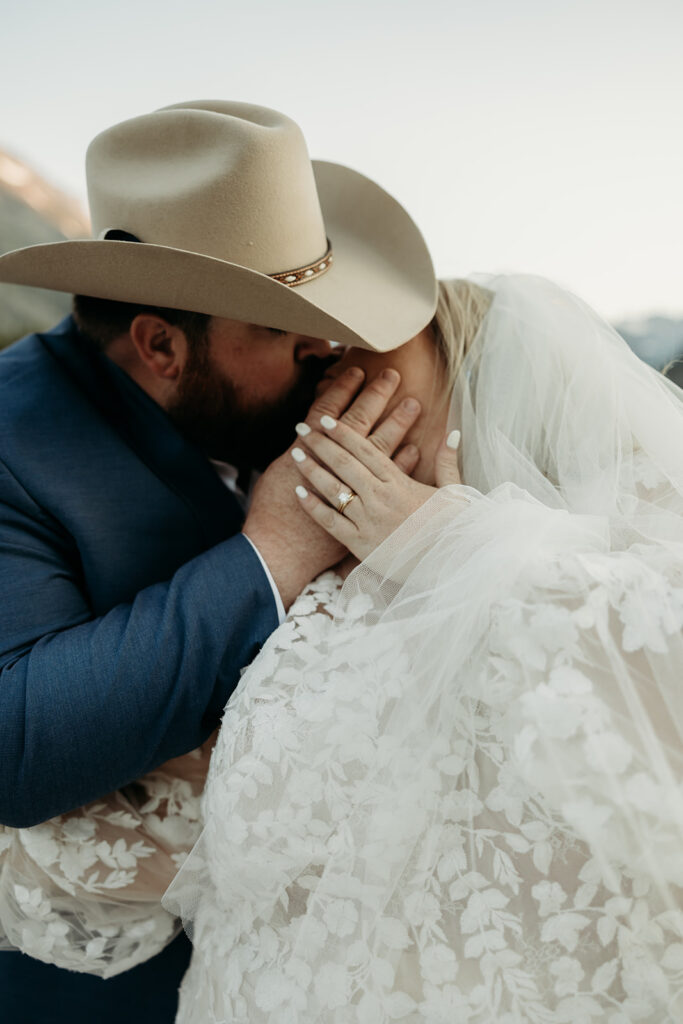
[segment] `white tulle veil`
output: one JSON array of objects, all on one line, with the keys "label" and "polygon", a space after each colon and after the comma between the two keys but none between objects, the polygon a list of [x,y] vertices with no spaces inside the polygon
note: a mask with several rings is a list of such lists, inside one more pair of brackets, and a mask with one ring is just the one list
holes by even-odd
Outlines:
[{"label": "white tulle veil", "polygon": [[272,637],[228,704],[204,799],[205,832],[165,897],[165,907],[184,918],[196,951],[183,991],[179,1021],[375,1023],[392,1020],[442,1022],[676,1021],[683,1016],[683,695],[683,408],[681,391],[638,360],[618,335],[577,298],[538,278],[517,276],[483,281],[494,299],[457,378],[449,419],[462,432],[463,485],[442,489],[349,577],[340,595],[325,579],[294,607],[292,620]]}]

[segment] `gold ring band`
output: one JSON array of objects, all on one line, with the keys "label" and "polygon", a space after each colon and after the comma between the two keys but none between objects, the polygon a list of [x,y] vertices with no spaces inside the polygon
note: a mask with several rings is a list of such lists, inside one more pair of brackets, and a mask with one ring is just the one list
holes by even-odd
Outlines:
[{"label": "gold ring band", "polygon": [[344,490],[339,493],[337,500],[337,510],[340,514],[344,514],[344,512],[347,507],[356,496],[356,494],[349,490]]}]

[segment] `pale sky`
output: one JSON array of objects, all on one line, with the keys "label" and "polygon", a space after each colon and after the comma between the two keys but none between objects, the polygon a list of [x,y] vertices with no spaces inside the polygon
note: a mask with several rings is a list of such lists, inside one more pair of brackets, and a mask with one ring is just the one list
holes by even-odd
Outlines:
[{"label": "pale sky", "polygon": [[440,276],[516,270],[544,274],[575,290],[611,319],[653,311],[683,315],[683,0],[328,0],[185,0],[118,0],[106,6],[93,0],[3,0],[0,146],[36,165],[41,172],[76,196],[86,197],[83,164],[87,142],[105,126],[170,103],[197,98],[239,99],[281,109],[302,125],[312,156],[346,163],[378,181],[406,206],[424,232]]}]

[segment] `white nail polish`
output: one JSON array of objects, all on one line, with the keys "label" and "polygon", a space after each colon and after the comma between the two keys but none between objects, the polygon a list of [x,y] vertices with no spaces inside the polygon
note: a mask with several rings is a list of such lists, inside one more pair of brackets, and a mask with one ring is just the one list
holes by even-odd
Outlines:
[{"label": "white nail polish", "polygon": [[296,425],[295,430],[298,436],[304,437],[311,433],[311,428],[305,423],[301,422]]},{"label": "white nail polish", "polygon": [[299,485],[294,489],[297,495],[300,499],[304,499],[308,496],[308,492],[303,486]]},{"label": "white nail polish", "polygon": [[300,448],[296,447],[292,449],[291,454],[293,458],[296,462],[301,463],[307,458],[305,454]]},{"label": "white nail polish", "polygon": [[331,430],[335,428],[338,422],[328,415],[321,416],[320,424],[327,430]]},{"label": "white nail polish", "polygon": [[446,440],[446,445],[449,449],[453,450],[457,450],[459,446],[461,438],[461,432],[457,429],[450,432]]}]

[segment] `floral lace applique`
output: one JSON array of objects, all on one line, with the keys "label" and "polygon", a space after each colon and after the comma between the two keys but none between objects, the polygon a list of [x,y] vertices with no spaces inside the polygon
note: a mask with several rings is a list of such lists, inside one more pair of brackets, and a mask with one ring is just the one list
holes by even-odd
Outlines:
[{"label": "floral lace applique", "polygon": [[66,968],[109,977],[146,960],[162,950],[180,930],[180,923],[160,905],[161,896],[201,833],[201,796],[213,739],[201,749],[167,763],[134,784],[75,811],[30,828],[0,830],[0,864],[2,868],[0,891],[0,928],[6,935],[5,943],[36,958]]},{"label": "floral lace applique", "polygon": [[[580,661],[603,613],[621,623],[630,583],[572,605],[503,600],[493,609],[489,649],[476,665],[476,698],[457,688],[441,702],[428,761],[424,755],[424,731],[397,749],[384,729],[389,717],[400,714],[415,675],[397,629],[361,629],[369,603],[341,609],[334,580],[327,575],[293,607],[288,627],[274,634],[227,708],[207,792],[207,824],[194,869],[210,866],[209,889],[194,918],[195,955],[182,990],[180,1022],[325,1021],[341,1024],[531,1022],[577,1024],[673,1021],[682,992],[683,913],[658,899],[650,877],[626,856],[606,863],[591,855],[587,840],[614,811],[578,787],[575,804],[559,816],[536,786],[537,737],[563,744],[580,743],[588,765],[598,771],[631,772],[634,807],[653,783],[639,776],[636,755],[613,727],[614,718]],[[660,618],[674,613],[679,598],[661,581],[655,602]],[[519,693],[519,666],[538,675],[538,684]],[[384,890],[394,892],[391,902],[366,916]],[[392,791],[383,786],[382,765],[391,765]],[[196,883],[191,869],[175,885]]]}]

